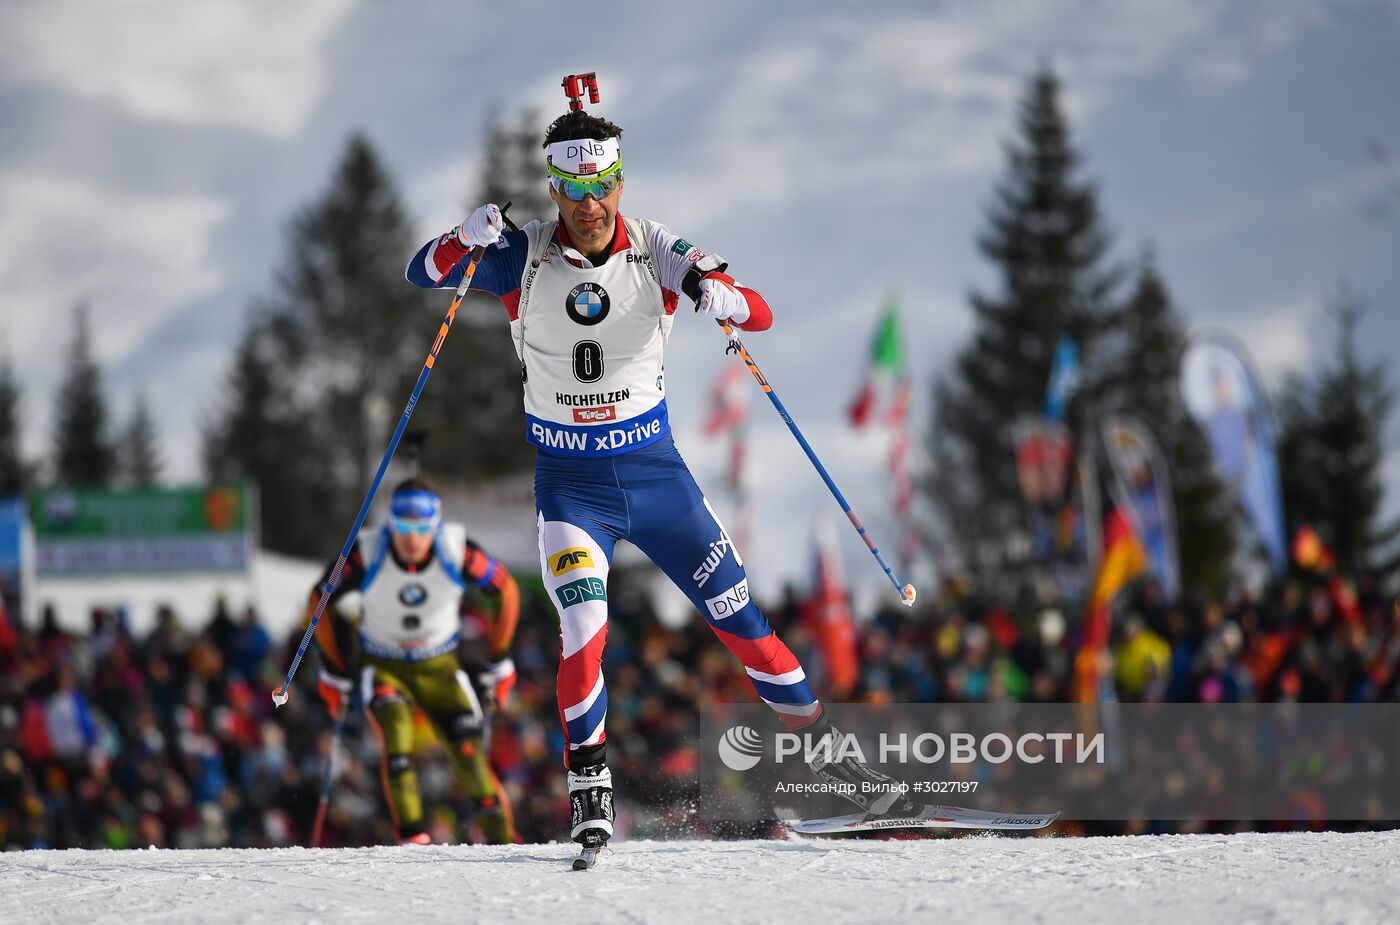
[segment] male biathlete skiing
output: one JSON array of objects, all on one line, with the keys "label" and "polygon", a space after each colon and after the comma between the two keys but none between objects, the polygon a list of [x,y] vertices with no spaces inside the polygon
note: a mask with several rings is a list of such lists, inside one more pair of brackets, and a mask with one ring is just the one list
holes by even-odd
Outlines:
[{"label": "male biathlete skiing", "polygon": [[[389,522],[360,534],[328,602],[327,619],[318,623],[315,636],[322,662],[318,691],[333,716],[342,715],[358,680],[362,703],[382,739],[383,787],[402,844],[430,843],[413,756],[415,709],[422,709],[448,753],[461,789],[472,800],[483,836],[493,844],[515,842],[516,836],[508,800],[486,757],[484,742],[487,715],[476,689],[458,659],[462,596],[470,585],[500,600],[488,637],[490,664],[481,689],[498,706],[505,706],[516,674],[509,654],[519,616],[519,589],[506,568],[469,539],[461,524],[443,522],[441,497],[430,483],[413,477],[393,489]],[[346,614],[334,605],[352,591],[361,594],[358,614]],[[311,593],[307,616],[314,610],[333,569],[331,565]]]},{"label": "male biathlete skiing", "polygon": [[[590,864],[613,831],[614,808],[604,726],[607,701],[601,666],[608,619],[607,579],[615,543],[627,539],[649,556],[690,599],[721,641],[740,659],[757,693],[791,731],[803,730],[819,741],[830,727],[797,659],[776,635],[750,595],[742,559],[674,446],[667,415],[663,352],[682,293],[691,299],[703,320],[723,319],[747,332],[768,330],[773,315],[762,295],[726,274],[727,263],[650,220],[624,217],[618,210],[624,186],[619,126],[578,109],[555,119],[543,138],[550,195],[559,217],[506,232],[498,206],[482,205],[462,224],[423,246],[408,264],[407,279],[420,287],[457,288],[473,247],[485,247],[471,287],[495,293],[506,309],[523,379],[527,438],[537,449],[535,486],[542,578],[559,616],[562,648],[556,695],[567,744],[566,762],[574,838]],[[873,813],[899,811],[897,793],[860,796],[860,781],[888,779],[851,760],[819,761],[812,768],[825,781],[856,784],[856,802]]]}]

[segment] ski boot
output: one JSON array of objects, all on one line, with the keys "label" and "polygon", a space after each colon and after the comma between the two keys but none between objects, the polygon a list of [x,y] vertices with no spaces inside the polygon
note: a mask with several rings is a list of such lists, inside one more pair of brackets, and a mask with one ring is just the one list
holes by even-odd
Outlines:
[{"label": "ski boot", "polygon": [[872,817],[903,817],[917,814],[921,808],[906,798],[900,784],[888,776],[873,769],[852,755],[843,754],[840,745],[843,735],[824,715],[810,733],[814,746],[810,755],[809,768],[822,782],[832,786],[838,794],[853,802]]},{"label": "ski boot", "polygon": [[599,763],[581,767],[576,772],[571,769],[567,775],[571,812],[571,838],[582,846],[580,855],[573,863],[573,870],[586,870],[593,867],[612,834],[614,815],[612,780],[610,771],[605,764]]}]

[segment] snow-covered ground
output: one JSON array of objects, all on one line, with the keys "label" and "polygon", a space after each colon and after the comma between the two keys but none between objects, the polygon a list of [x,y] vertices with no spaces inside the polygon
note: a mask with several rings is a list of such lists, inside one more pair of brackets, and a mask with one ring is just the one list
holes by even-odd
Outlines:
[{"label": "snow-covered ground", "polygon": [[339,922],[615,922],[718,923],[759,921],[823,925],[833,922],[1040,922],[1199,925],[1260,922],[1351,923],[1400,921],[1400,831],[1376,834],[1277,834],[1165,836],[1098,839],[970,837],[916,841],[626,842],[617,845],[592,872],[570,871],[571,845],[489,847],[92,852],[74,851],[0,854],[0,923],[42,923]]}]

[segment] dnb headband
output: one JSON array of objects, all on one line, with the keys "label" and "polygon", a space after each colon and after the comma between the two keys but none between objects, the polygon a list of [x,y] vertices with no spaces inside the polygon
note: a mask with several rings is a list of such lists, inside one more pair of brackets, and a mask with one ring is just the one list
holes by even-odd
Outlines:
[{"label": "dnb headband", "polygon": [[602,140],[584,139],[561,141],[550,144],[547,149],[547,161],[554,171],[581,179],[591,178],[606,172],[621,160],[620,149],[616,137]]}]

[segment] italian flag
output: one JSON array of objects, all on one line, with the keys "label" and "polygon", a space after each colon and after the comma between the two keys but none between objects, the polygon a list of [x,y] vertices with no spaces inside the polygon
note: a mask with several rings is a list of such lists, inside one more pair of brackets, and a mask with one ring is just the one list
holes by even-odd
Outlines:
[{"label": "italian flag", "polygon": [[862,429],[872,420],[883,393],[889,390],[889,385],[899,378],[903,371],[903,352],[898,320],[898,308],[893,298],[889,298],[886,302],[873,342],[864,380],[859,393],[849,409],[850,423],[857,429]]}]

